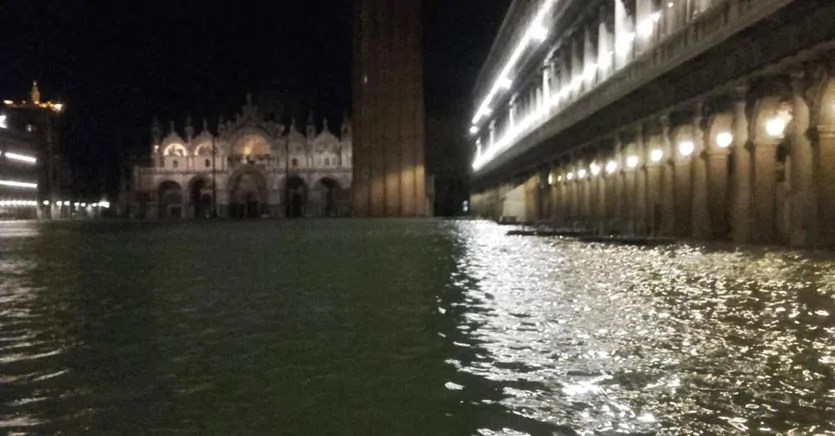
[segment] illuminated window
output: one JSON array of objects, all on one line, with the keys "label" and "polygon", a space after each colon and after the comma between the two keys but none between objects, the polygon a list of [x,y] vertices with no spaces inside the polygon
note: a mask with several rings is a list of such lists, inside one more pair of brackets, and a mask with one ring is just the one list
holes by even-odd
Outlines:
[{"label": "illuminated window", "polygon": [[0,129],[6,129],[8,128],[7,121],[7,116],[5,115],[0,115]]}]

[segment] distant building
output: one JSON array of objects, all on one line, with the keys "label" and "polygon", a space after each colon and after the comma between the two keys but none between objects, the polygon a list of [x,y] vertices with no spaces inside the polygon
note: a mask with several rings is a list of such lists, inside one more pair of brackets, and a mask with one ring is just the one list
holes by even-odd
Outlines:
[{"label": "distant building", "polygon": [[246,105],[233,121],[220,119],[214,134],[210,131],[206,119],[199,134],[188,119],[182,133],[176,131],[173,121],[166,135],[156,121],[152,127],[151,138],[150,163],[134,165],[130,180],[123,181],[120,210],[123,215],[139,218],[184,218],[217,216],[238,218],[273,217],[309,217],[344,216],[350,214],[350,188],[352,180],[352,147],[350,121],[344,119],[338,136],[331,132],[326,119],[319,130],[311,116],[302,134],[292,120],[288,126],[264,118],[248,96]]},{"label": "distant building", "polygon": [[422,75],[422,55],[421,0],[363,0],[356,3],[354,34],[354,80],[353,106],[356,153],[354,172],[353,207],[355,216],[392,217],[424,216],[429,214],[431,202],[427,200],[424,147],[425,135]]},{"label": "distant building", "polygon": [[67,186],[62,185],[62,174],[65,166],[61,159],[59,127],[60,116],[64,109],[63,104],[50,101],[42,101],[39,88],[34,81],[28,101],[4,100],[0,110],[0,218],[56,218],[70,215],[72,207],[63,194],[67,191]]}]

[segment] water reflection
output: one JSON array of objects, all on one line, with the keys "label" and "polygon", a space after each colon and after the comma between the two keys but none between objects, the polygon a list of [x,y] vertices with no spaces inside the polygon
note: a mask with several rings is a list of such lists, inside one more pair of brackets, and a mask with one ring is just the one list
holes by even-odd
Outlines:
[{"label": "water reflection", "polygon": [[0,225],[0,431],[27,433],[201,433],[533,435],[606,433],[811,433],[835,430],[835,262],[825,256],[755,248],[737,251],[722,247],[629,248],[579,243],[561,239],[508,237],[505,229],[486,222],[344,221],[183,224],[69,223]]}]

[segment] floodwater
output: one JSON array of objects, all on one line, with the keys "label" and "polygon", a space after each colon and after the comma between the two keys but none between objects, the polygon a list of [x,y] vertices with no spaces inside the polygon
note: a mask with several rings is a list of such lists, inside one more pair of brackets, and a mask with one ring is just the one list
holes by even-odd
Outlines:
[{"label": "floodwater", "polygon": [[720,434],[825,433],[835,431],[835,260],[826,255],[772,249],[683,246],[650,249],[578,243],[570,240],[504,236],[508,228],[485,222],[416,220],[390,221],[321,220],[184,223],[0,223],[0,434],[213,434],[386,435]]}]

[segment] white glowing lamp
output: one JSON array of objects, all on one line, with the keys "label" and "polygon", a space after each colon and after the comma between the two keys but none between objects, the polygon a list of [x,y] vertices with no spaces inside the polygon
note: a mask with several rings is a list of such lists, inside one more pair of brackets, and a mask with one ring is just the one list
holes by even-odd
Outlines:
[{"label": "white glowing lamp", "polygon": [[772,137],[776,138],[780,138],[784,136],[785,131],[787,124],[787,120],[783,117],[778,115],[768,121],[765,126],[767,134]]},{"label": "white glowing lamp", "polygon": [[575,176],[573,172],[569,172],[566,176],[566,178],[568,181],[572,181],[573,180]]},{"label": "white glowing lamp", "polygon": [[645,38],[650,37],[653,33],[655,23],[651,18],[642,22],[638,27],[638,31],[639,35]]},{"label": "white glowing lamp", "polygon": [[500,79],[499,83],[502,88],[506,90],[508,90],[512,87],[513,81],[513,80],[505,76]]},{"label": "white glowing lamp", "polygon": [[563,180],[563,176],[561,175],[560,175],[557,177],[557,181],[560,182],[564,181]]},{"label": "white glowing lamp", "polygon": [[607,162],[605,169],[607,173],[608,174],[612,174],[616,172],[618,168],[618,165],[616,161],[612,160],[611,160]]},{"label": "white glowing lamp", "polygon": [[663,158],[664,155],[663,150],[656,148],[651,151],[650,157],[652,161],[652,162],[656,163],[660,162]]},{"label": "white glowing lamp", "polygon": [[695,149],[695,144],[691,141],[682,141],[679,145],[679,151],[682,156],[688,157],[692,155],[694,153]]},{"label": "white glowing lamp", "polygon": [[531,38],[539,42],[544,41],[548,34],[548,29],[541,25],[537,25],[532,28],[531,33]]},{"label": "white glowing lamp", "polygon": [[553,185],[554,183],[554,175],[551,173],[549,173],[548,178],[548,183],[549,185]]},{"label": "white glowing lamp", "polygon": [[719,132],[716,137],[716,142],[719,147],[724,149],[729,147],[733,142],[734,136],[729,132]]},{"label": "white glowing lamp", "polygon": [[633,169],[637,167],[639,163],[639,159],[638,156],[634,155],[630,155],[627,159],[627,166],[631,169]]},{"label": "white glowing lamp", "polygon": [[41,203],[45,206],[49,206],[50,202],[47,200],[45,200]]},{"label": "white glowing lamp", "polygon": [[587,172],[585,169],[580,169],[577,174],[578,175],[578,179],[582,180],[586,178]]},{"label": "white glowing lamp", "polygon": [[595,162],[593,162],[590,166],[590,170],[592,175],[594,176],[598,176],[599,175],[601,171],[601,167]]},{"label": "white glowing lamp", "polygon": [[5,115],[0,115],[0,129],[4,129],[8,128],[7,121],[7,116]]},{"label": "white glowing lamp", "polygon": [[634,40],[635,34],[629,33],[622,36],[617,40],[616,45],[616,49],[618,53],[626,53],[631,49],[631,45]]},{"label": "white glowing lamp", "polygon": [[473,135],[477,134],[479,132],[479,128],[476,126],[471,126],[469,130],[470,134]]}]

